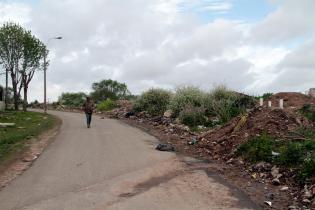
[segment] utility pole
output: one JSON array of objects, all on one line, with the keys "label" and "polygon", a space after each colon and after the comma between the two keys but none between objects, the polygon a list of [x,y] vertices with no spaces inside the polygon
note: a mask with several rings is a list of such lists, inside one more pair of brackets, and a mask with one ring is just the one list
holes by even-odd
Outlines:
[{"label": "utility pole", "polygon": [[46,96],[46,79],[47,63],[46,61],[47,57],[47,53],[48,53],[46,49],[45,48],[44,57],[44,113],[47,113],[47,109]]},{"label": "utility pole", "polygon": [[[44,113],[47,113],[47,95],[46,82],[47,84],[46,79],[46,73],[48,64],[47,61],[48,50],[45,47],[44,54]],[[49,43],[49,42],[54,39],[59,40],[63,38],[61,37],[52,37],[54,38],[50,38],[47,42],[47,47]]]}]

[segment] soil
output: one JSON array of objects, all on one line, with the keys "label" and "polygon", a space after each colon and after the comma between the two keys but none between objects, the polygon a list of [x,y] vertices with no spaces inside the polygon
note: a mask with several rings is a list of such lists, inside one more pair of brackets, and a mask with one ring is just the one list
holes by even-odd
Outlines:
[{"label": "soil", "polygon": [[283,99],[284,101],[284,107],[285,109],[289,109],[296,110],[302,108],[303,105],[306,104],[315,104],[315,98],[313,98],[310,96],[303,94],[295,92],[281,92],[271,96],[267,101],[269,100],[272,102],[272,106],[277,107],[278,107],[279,103],[279,99]]},{"label": "soil", "polygon": [[233,119],[223,126],[213,130],[211,130],[207,133],[198,136],[199,141],[200,139],[199,147],[206,149],[209,154],[215,159],[222,159],[226,161],[233,157],[234,153],[238,146],[253,137],[258,136],[265,132],[267,134],[278,139],[288,139],[301,138],[294,132],[301,126],[308,128],[313,128],[313,123],[301,116],[297,114],[280,109],[270,109],[261,107],[257,107],[246,115],[240,116]]}]

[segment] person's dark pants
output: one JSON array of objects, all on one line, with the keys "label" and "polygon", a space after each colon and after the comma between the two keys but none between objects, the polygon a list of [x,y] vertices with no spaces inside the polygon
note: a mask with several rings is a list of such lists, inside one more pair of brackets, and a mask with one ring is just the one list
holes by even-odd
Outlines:
[{"label": "person's dark pants", "polygon": [[86,115],[87,126],[90,127],[91,122],[92,118],[92,113],[85,113]]}]

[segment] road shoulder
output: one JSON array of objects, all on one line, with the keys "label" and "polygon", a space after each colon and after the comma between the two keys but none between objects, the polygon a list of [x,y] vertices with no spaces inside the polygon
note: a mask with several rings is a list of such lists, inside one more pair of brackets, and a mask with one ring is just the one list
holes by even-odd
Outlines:
[{"label": "road shoulder", "polygon": [[50,128],[37,136],[29,140],[25,145],[23,149],[1,165],[0,176],[0,191],[5,187],[12,181],[20,175],[25,171],[32,166],[32,165],[38,158],[42,153],[54,140],[59,131],[62,124],[62,120],[53,114],[53,118],[55,119],[54,125]]}]

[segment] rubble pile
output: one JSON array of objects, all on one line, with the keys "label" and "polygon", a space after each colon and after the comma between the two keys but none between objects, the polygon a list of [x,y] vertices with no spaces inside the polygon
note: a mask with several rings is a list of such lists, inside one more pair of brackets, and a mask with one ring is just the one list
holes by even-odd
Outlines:
[{"label": "rubble pile", "polygon": [[107,116],[111,118],[114,118],[121,119],[125,118],[126,114],[131,112],[132,111],[132,107],[133,105],[131,101],[125,100],[119,100],[115,102],[117,103],[116,104],[117,108],[114,109],[106,113]]},{"label": "rubble pile", "polygon": [[312,122],[296,114],[280,109],[270,109],[261,107],[257,107],[245,115],[235,118],[223,126],[203,134],[198,137],[199,143],[199,147],[206,149],[209,154],[215,159],[220,159],[227,160],[231,158],[234,152],[240,144],[246,142],[249,138],[260,135],[264,132],[275,138],[299,138],[293,133],[298,127],[303,126],[309,128],[313,126]]},{"label": "rubble pile", "polygon": [[279,99],[283,99],[284,103],[284,108],[287,109],[297,110],[301,108],[305,104],[315,104],[315,98],[311,97],[311,96],[295,92],[281,92],[271,96],[268,100],[269,100],[272,102],[272,106],[278,106],[279,102]]}]

